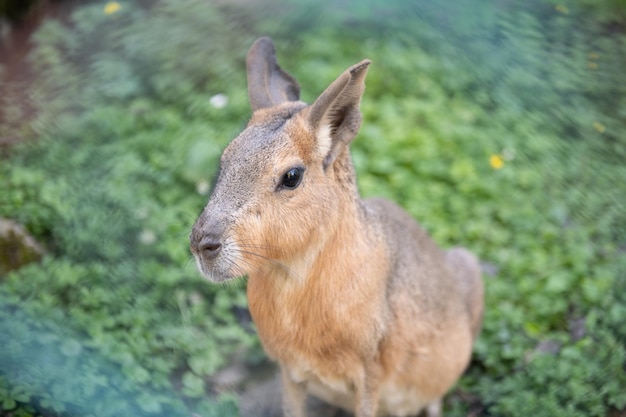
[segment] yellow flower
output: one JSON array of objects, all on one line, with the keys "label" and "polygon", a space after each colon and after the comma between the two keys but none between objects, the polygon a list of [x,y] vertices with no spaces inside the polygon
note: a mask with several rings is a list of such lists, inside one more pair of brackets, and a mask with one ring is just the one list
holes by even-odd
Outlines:
[{"label": "yellow flower", "polygon": [[569,10],[567,6],[560,4],[556,6],[555,5],[555,10],[560,13],[565,14],[569,14]]},{"label": "yellow flower", "polygon": [[121,9],[121,7],[120,3],[116,2],[109,2],[105,5],[104,9],[104,13],[107,15],[111,15],[117,12]]},{"label": "yellow flower", "polygon": [[492,154],[489,159],[490,166],[494,169],[497,170],[501,169],[504,165],[504,160],[501,155],[496,154]]},{"label": "yellow flower", "polygon": [[593,125],[594,129],[598,132],[600,133],[604,133],[606,129],[606,128],[602,123],[598,122],[594,122]]}]

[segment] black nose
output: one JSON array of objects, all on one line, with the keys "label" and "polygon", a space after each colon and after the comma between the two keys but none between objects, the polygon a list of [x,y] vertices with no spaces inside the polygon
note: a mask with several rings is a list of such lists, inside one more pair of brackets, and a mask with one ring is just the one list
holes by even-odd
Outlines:
[{"label": "black nose", "polygon": [[222,244],[220,239],[216,236],[212,235],[207,235],[200,240],[198,247],[199,251],[207,258],[211,259],[216,257],[220,252],[222,248]]}]

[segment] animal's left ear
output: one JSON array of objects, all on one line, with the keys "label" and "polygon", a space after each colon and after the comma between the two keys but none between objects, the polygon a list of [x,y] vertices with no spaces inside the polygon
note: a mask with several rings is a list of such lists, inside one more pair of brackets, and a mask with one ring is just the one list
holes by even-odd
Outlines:
[{"label": "animal's left ear", "polygon": [[297,101],[299,97],[300,88],[295,78],[286,72],[282,70],[277,61],[275,51],[274,45],[271,39],[267,37],[263,37],[256,40],[248,52],[246,60],[248,85],[249,100],[253,111],[263,108],[271,107],[289,101]]},{"label": "animal's left ear", "polygon": [[324,161],[325,168],[331,165],[340,153],[355,137],[360,127],[362,117],[359,109],[360,103],[365,87],[364,80],[371,60],[364,60],[351,67],[338,77],[316,100],[310,107],[306,109],[308,122],[316,138],[320,150],[326,154]]}]

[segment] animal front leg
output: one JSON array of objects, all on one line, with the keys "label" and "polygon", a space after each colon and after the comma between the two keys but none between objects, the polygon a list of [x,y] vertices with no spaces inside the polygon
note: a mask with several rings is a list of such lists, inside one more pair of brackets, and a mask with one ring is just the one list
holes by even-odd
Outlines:
[{"label": "animal front leg", "polygon": [[442,402],[441,398],[437,400],[428,405],[425,410],[426,414],[426,417],[441,417],[442,415]]},{"label": "animal front leg", "polygon": [[379,396],[380,373],[378,369],[375,365],[370,364],[365,366],[363,373],[354,383],[356,393],[355,402],[355,417],[375,417],[377,412]]},{"label": "animal front leg", "polygon": [[306,387],[304,382],[297,382],[292,379],[286,367],[281,366],[282,394],[282,398],[283,412],[285,417],[306,417],[305,405],[306,399]]}]

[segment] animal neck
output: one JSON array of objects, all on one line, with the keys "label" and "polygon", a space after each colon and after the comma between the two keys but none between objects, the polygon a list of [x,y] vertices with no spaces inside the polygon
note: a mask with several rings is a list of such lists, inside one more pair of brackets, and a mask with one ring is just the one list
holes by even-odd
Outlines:
[{"label": "animal neck", "polygon": [[335,288],[343,282],[352,271],[356,270],[354,263],[359,261],[367,248],[364,232],[359,213],[360,207],[358,200],[350,198],[340,204],[340,209],[323,225],[316,230],[305,251],[294,256],[291,259],[268,263],[263,267],[249,274],[248,285],[248,296],[250,300],[251,308],[255,301],[263,302],[277,297],[292,296],[300,293],[305,295],[318,287]]},{"label": "animal neck", "polygon": [[[272,265],[249,275],[247,292],[250,312],[264,347],[270,357],[287,360],[299,357],[297,352],[311,350],[317,352],[337,351],[336,343],[348,340],[357,341],[363,337],[363,329],[381,329],[385,326],[377,321],[382,316],[376,312],[384,308],[385,281],[375,277],[384,277],[388,265],[384,256],[384,248],[369,235],[367,223],[362,219],[360,202],[356,199],[352,205],[343,207],[326,238],[312,244],[306,254],[282,266]],[[348,319],[359,316],[359,320],[352,322]]]},{"label": "animal neck", "polygon": [[334,179],[337,185],[342,188],[346,196],[350,199],[350,203],[353,205],[357,204],[359,197],[358,189],[356,181],[356,174],[349,150],[349,147],[346,146],[338,156],[332,167],[327,168],[333,170]]},{"label": "animal neck", "polygon": [[250,274],[249,280],[253,280],[258,276],[267,280],[270,275],[277,284],[286,280],[289,285],[301,285],[312,280],[324,279],[335,270],[352,259],[351,252],[362,246],[363,234],[359,213],[359,205],[357,200],[347,199],[339,205],[341,209],[326,219],[326,223],[316,228],[309,239],[305,251],[295,254],[288,259],[269,263],[255,273]]}]

